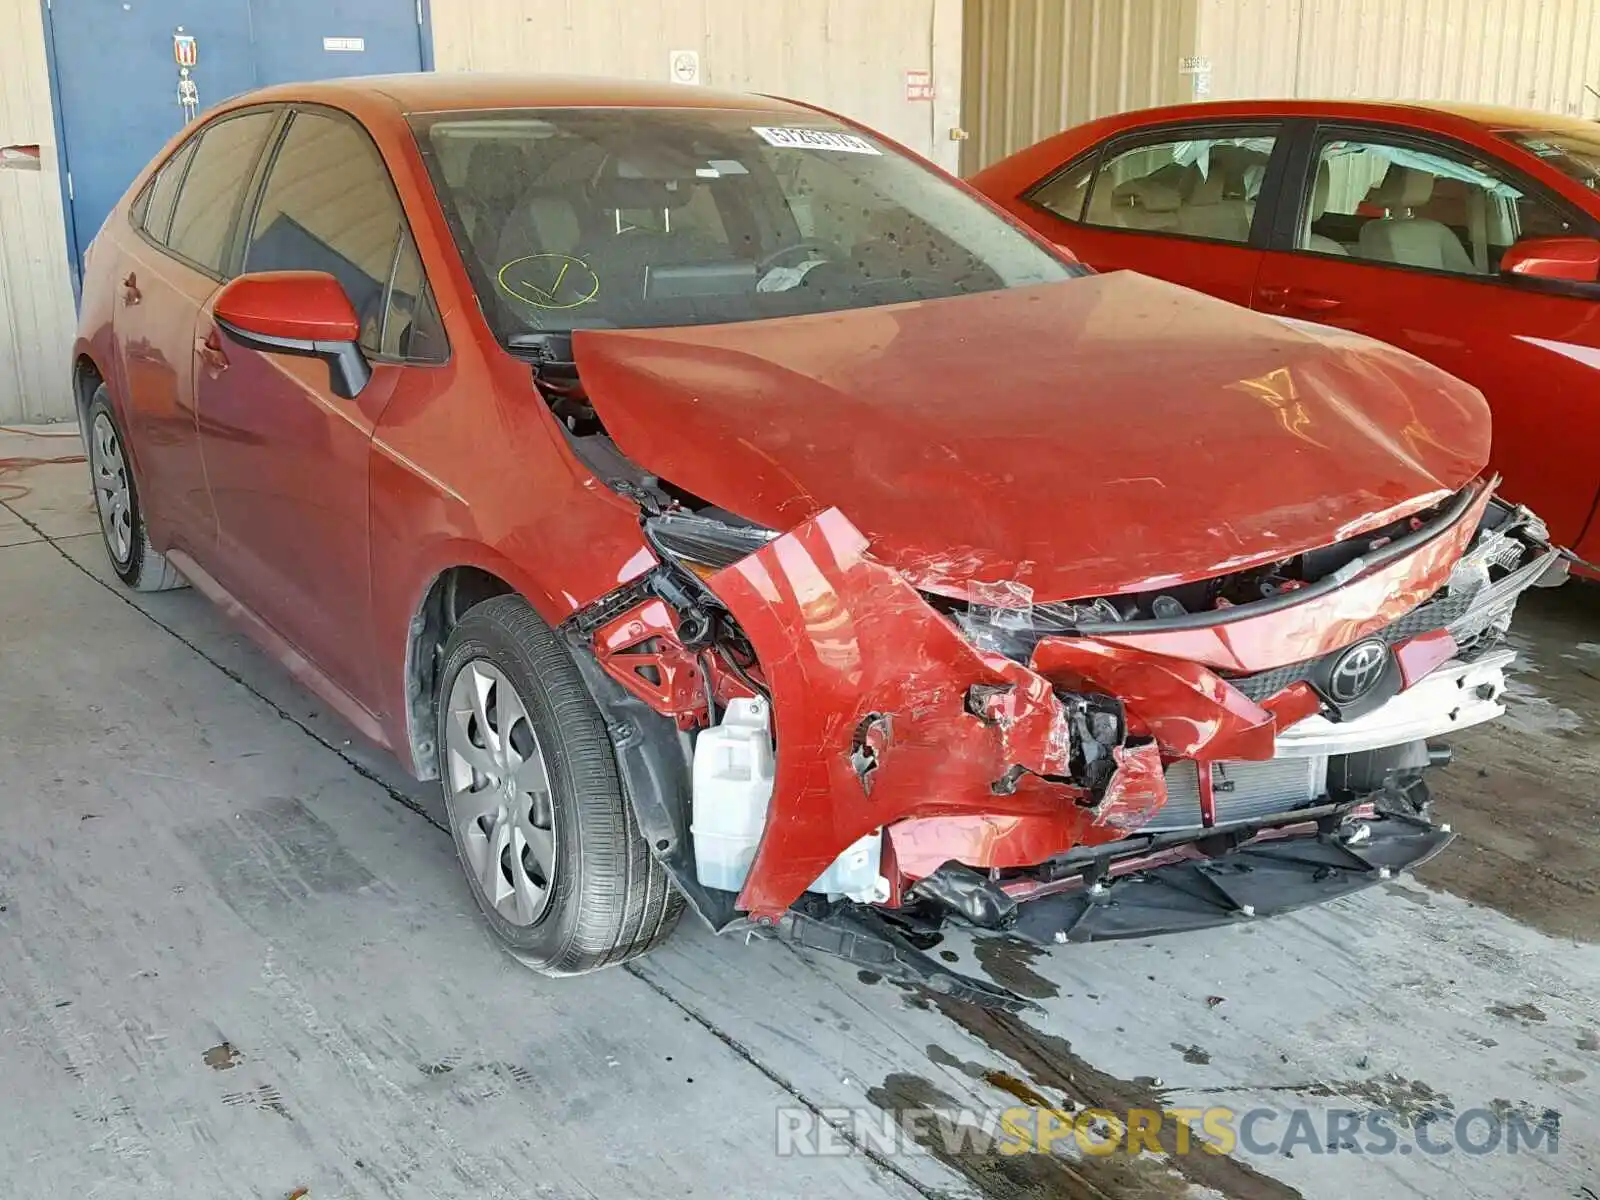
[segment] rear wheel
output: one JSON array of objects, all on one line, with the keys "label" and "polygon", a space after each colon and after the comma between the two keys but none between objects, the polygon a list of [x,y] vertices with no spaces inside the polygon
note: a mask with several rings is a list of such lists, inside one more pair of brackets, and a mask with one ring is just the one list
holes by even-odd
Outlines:
[{"label": "rear wheel", "polygon": [[625,961],[650,949],[671,933],[683,902],[640,834],[622,789],[603,719],[566,648],[520,596],[495,597],[468,611],[446,645],[440,680],[437,743],[441,748],[441,778],[450,827],[474,897],[495,933],[521,961],[547,975],[576,974]]},{"label": "rear wheel", "polygon": [[133,590],[149,592],[185,587],[185,581],[164,557],[151,547],[133,475],[106,386],[102,382],[91,397],[88,415],[89,437],[88,457],[95,502],[106,552],[118,577]]}]

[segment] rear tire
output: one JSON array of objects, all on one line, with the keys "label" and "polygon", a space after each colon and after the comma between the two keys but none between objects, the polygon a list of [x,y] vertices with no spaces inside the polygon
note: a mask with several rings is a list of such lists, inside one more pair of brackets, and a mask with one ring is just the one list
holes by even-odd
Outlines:
[{"label": "rear tire", "polygon": [[91,399],[87,417],[89,444],[87,453],[96,508],[107,555],[118,577],[134,591],[155,592],[185,587],[187,583],[165,557],[152,548],[138,498],[137,487],[105,383],[98,385]]},{"label": "rear tire", "polygon": [[441,782],[451,831],[474,897],[496,935],[525,965],[551,976],[577,974],[624,962],[662,943],[674,927],[684,903],[641,835],[622,788],[604,720],[569,653],[549,626],[519,596],[503,595],[473,607],[458,624],[445,647],[438,695],[436,741],[441,757]]}]

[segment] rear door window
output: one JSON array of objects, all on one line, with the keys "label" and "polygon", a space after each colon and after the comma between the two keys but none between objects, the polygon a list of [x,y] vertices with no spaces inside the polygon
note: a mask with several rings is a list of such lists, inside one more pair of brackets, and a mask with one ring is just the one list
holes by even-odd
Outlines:
[{"label": "rear door window", "polygon": [[172,251],[208,273],[222,275],[223,261],[242,199],[268,135],[276,121],[276,111],[257,111],[219,120],[204,130],[183,177],[164,242]]},{"label": "rear door window", "polygon": [[165,246],[171,224],[173,210],[182,181],[197,144],[192,138],[160,170],[147,193],[143,209],[142,227],[151,238]]},{"label": "rear door window", "polygon": [[1188,129],[1170,131],[1164,138],[1121,149],[1114,146],[1099,156],[1098,167],[1083,162],[1043,182],[1028,199],[1064,218],[1087,226],[1174,235],[1242,244],[1248,242],[1269,163],[1278,144],[1280,126],[1244,130]]}]

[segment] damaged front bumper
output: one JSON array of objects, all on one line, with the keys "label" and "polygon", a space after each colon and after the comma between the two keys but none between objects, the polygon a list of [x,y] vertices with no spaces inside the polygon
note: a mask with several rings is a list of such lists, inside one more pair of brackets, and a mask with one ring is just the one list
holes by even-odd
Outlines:
[{"label": "damaged front bumper", "polygon": [[[1005,927],[1010,935],[1044,946],[1198,931],[1281,914],[1356,893],[1424,863],[1452,841],[1452,831],[1415,816],[1375,813],[1370,806],[1328,806],[1279,816],[1275,822],[1217,831],[1207,840],[1142,838],[1113,852],[1078,856],[1078,873],[1018,905]],[[830,953],[897,981],[924,986],[949,997],[1011,1012],[1035,1006],[992,982],[958,973],[928,953],[938,936],[927,924],[852,906],[811,901],[784,915],[772,933],[794,945]],[[1352,820],[1354,807],[1366,810]]]},{"label": "damaged front bumper", "polygon": [[[728,563],[686,565],[656,543],[663,569],[581,615],[567,631],[610,725],[625,786],[647,839],[713,928],[753,927],[884,970],[894,963],[941,990],[967,988],[918,949],[915,933],[951,915],[1052,943],[1188,929],[1296,908],[1363,887],[1435,854],[1450,838],[1426,819],[1420,773],[1432,760],[1427,740],[1498,716],[1510,652],[1498,646],[1518,594],[1557,577],[1562,564],[1530,517],[1495,501],[1481,482],[1452,498],[1434,517],[1311,583],[1264,600],[1171,619],[1106,621],[1097,607],[1074,626],[999,618],[993,642],[868,554],[868,540],[835,509],[780,535],[750,537]],[[694,745],[729,705],[768,706],[775,755],[759,830],[736,893],[702,879],[692,852],[702,821]],[[878,886],[849,894],[872,905],[822,893],[843,853],[865,845],[877,856]]]}]

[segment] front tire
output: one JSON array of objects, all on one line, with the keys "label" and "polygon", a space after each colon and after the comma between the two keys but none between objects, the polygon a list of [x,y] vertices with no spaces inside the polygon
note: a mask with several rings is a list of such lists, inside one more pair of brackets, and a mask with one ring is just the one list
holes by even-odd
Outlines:
[{"label": "front tire", "polygon": [[88,458],[95,503],[107,556],[119,578],[134,591],[155,592],[184,587],[187,583],[165,557],[152,548],[138,498],[137,487],[105,383],[98,385],[91,399],[87,417],[89,436]]},{"label": "front tire", "polygon": [[464,616],[448,640],[440,673],[437,732],[445,806],[457,851],[477,903],[497,936],[520,960],[545,975],[571,975],[614,965],[646,952],[668,937],[682,910],[682,900],[641,835],[622,789],[603,719],[567,649],[522,598],[506,594],[477,605]]}]

